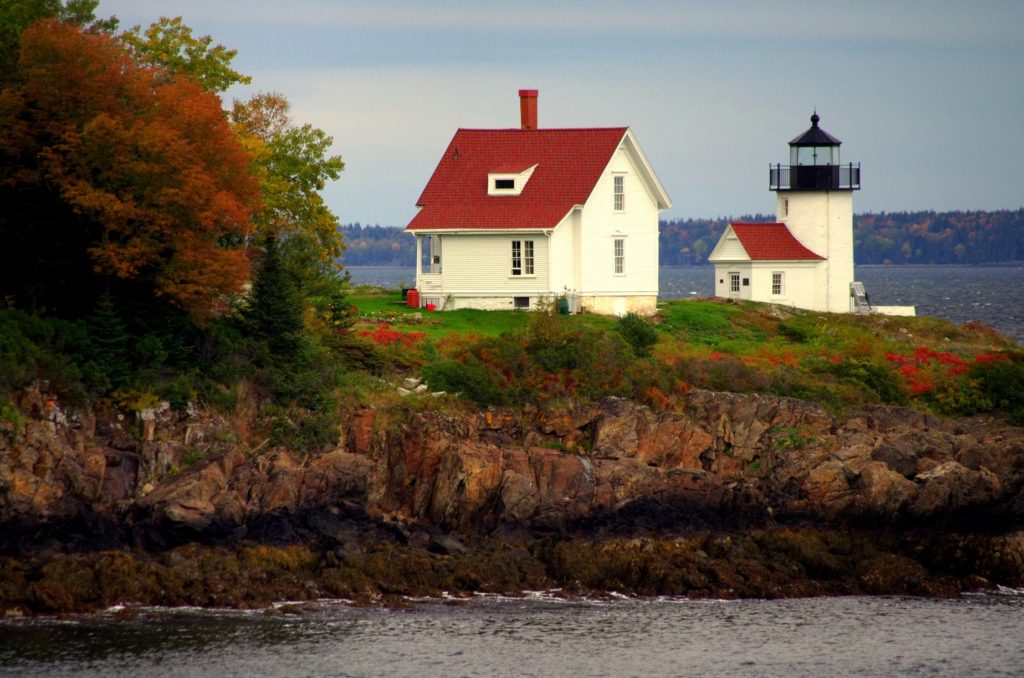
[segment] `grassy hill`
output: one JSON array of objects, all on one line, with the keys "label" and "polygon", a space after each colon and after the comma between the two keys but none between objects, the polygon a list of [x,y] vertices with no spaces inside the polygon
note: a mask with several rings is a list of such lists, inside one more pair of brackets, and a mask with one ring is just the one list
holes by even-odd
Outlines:
[{"label": "grassy hill", "polygon": [[996,411],[1024,415],[1024,352],[1013,342],[987,328],[971,324],[960,326],[938,319],[815,313],[749,302],[736,303],[714,299],[675,300],[660,304],[657,316],[641,323],[653,331],[652,349],[639,351],[623,321],[596,315],[562,316],[545,313],[461,311],[429,312],[404,307],[397,292],[364,291],[351,297],[359,319],[352,331],[398,358],[395,369],[422,370],[434,387],[461,393],[478,404],[547,404],[561,400],[619,395],[643,401],[657,408],[672,408],[690,388],[766,393],[809,399],[837,412],[874,404],[898,404],[951,416]]}]

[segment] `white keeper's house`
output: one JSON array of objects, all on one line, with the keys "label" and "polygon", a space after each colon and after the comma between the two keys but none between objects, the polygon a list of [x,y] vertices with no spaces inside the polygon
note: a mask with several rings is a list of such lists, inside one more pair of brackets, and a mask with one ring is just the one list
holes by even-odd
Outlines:
[{"label": "white keeper's house", "polygon": [[606,314],[654,313],[658,292],[658,213],[672,205],[630,128],[537,129],[537,90],[520,90],[521,128],[508,129],[458,129],[417,202],[419,210],[405,230],[416,237],[417,264],[416,288],[421,306],[432,304],[438,309],[529,309],[564,296],[570,309]]},{"label": "white keeper's house", "polygon": [[872,306],[862,284],[854,280],[853,192],[860,189],[861,171],[859,163],[840,164],[840,141],[818,126],[819,117],[816,112],[811,117],[812,127],[789,143],[790,157],[788,166],[776,165],[770,167],[770,190],[776,192],[776,223],[732,223],[726,229],[707,259],[715,265],[715,296],[773,303],[811,310],[841,313],[857,312],[896,315],[915,315],[914,306]]}]

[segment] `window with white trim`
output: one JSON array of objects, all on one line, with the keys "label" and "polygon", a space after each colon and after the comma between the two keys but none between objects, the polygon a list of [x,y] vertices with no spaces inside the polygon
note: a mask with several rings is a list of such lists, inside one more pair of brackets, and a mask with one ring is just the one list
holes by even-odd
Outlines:
[{"label": "window with white trim", "polygon": [[614,211],[624,211],[624,175],[616,175],[613,177],[614,195]]},{"label": "window with white trim", "polygon": [[783,291],[784,272],[772,272],[772,295],[782,295]]},{"label": "window with white trim", "polygon": [[512,258],[511,275],[515,276],[526,275],[534,275],[534,241],[530,240],[522,241],[518,240],[511,241],[512,249]]},{"label": "window with white trim", "polygon": [[624,274],[624,239],[614,239],[614,274]]},{"label": "window with white trim", "polygon": [[737,293],[740,291],[740,274],[732,272],[730,274],[730,292]]}]

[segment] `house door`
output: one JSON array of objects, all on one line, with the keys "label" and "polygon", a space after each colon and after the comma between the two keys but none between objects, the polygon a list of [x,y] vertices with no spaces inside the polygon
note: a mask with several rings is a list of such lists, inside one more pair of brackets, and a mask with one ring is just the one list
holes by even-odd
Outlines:
[{"label": "house door", "polygon": [[729,283],[728,298],[740,298],[740,272],[729,272]]},{"label": "house door", "polygon": [[434,235],[430,237],[430,274],[440,274],[442,271],[441,263],[442,265],[442,249],[440,236]]}]

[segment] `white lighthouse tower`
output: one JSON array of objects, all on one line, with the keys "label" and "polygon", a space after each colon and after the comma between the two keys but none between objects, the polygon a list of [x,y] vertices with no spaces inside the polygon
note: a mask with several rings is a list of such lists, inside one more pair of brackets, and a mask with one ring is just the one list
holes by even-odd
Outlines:
[{"label": "white lighthouse tower", "polygon": [[860,164],[840,163],[840,141],[817,126],[820,119],[816,112],[811,117],[812,127],[790,142],[789,165],[770,166],[770,189],[776,192],[776,223],[733,222],[728,225],[707,260],[715,265],[715,295],[724,298],[770,303],[804,309],[837,313],[880,313],[894,315],[916,315],[914,306],[879,306],[870,304],[862,284],[854,281],[853,192],[860,189]]},{"label": "white lighthouse tower", "polygon": [[820,119],[816,112],[810,118],[812,125],[807,131],[789,142],[790,152],[789,166],[776,165],[770,169],[770,189],[776,192],[776,217],[778,222],[783,223],[801,244],[823,257],[817,278],[823,288],[818,291],[819,309],[831,312],[848,312],[856,310],[857,295],[852,293],[854,278],[853,223],[853,192],[860,189],[860,164],[842,165],[840,159],[841,141],[828,133],[818,125]]}]

